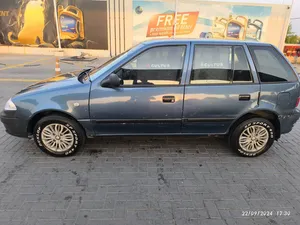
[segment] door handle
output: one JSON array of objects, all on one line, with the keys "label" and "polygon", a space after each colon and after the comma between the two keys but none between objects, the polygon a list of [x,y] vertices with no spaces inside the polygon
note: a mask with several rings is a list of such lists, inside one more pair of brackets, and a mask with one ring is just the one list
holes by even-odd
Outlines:
[{"label": "door handle", "polygon": [[251,99],[251,95],[249,94],[240,94],[239,96],[239,100],[242,101],[249,101]]},{"label": "door handle", "polygon": [[175,101],[175,96],[163,96],[162,99],[163,102],[166,103],[174,103]]}]

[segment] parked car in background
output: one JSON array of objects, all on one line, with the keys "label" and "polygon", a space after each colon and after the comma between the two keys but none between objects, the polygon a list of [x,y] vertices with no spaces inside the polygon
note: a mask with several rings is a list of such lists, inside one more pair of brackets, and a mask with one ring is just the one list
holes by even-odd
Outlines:
[{"label": "parked car in background", "polygon": [[40,150],[55,156],[67,156],[73,154],[81,148],[87,138],[116,135],[203,135],[226,136],[232,148],[241,155],[252,157],[266,152],[281,135],[290,132],[300,116],[299,105],[300,84],[296,73],[285,57],[271,44],[231,41],[175,39],[163,40],[159,39],[142,43],[119,55],[97,68],[66,74],[37,83],[19,92],[7,102],[1,117],[8,133],[22,137],[33,137]]}]

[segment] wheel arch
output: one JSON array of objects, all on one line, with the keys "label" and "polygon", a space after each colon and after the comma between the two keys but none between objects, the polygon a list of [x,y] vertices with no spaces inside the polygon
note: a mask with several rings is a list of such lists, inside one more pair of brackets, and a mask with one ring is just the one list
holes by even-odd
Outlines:
[{"label": "wheel arch", "polygon": [[230,137],[232,133],[237,126],[242,122],[249,119],[258,117],[261,118],[269,120],[273,125],[275,129],[275,140],[277,140],[279,139],[281,135],[281,131],[279,118],[277,113],[273,111],[269,110],[262,109],[258,110],[257,110],[249,112],[241,116],[232,123],[230,127],[228,133]]},{"label": "wheel arch", "polygon": [[82,129],[86,137],[86,131],[84,127],[80,124],[76,118],[69,113],[64,111],[53,109],[54,110],[50,109],[52,110],[44,110],[37,112],[30,117],[27,127],[27,131],[29,135],[31,135],[33,134],[33,130],[37,122],[42,118],[46,116],[53,115],[57,115],[67,117],[67,118],[72,120],[76,122]]}]

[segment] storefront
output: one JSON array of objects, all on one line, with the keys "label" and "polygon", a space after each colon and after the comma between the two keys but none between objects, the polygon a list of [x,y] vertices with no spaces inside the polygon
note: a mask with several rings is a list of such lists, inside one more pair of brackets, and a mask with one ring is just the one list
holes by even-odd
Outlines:
[{"label": "storefront", "polygon": [[31,53],[30,48],[39,49],[40,53],[46,52],[50,54],[61,48],[66,54],[75,54],[79,52],[88,52],[94,55],[115,55],[142,41],[155,38],[170,38],[174,37],[185,38],[203,38],[245,40],[269,42],[282,49],[290,17],[292,0],[267,0],[229,1],[221,0],[217,1],[207,0],[121,0],[0,0],[0,52],[18,52]]}]

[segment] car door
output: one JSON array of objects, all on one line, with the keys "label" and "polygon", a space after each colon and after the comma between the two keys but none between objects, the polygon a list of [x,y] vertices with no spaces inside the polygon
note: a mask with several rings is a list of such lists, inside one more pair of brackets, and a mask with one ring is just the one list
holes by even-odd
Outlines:
[{"label": "car door", "polygon": [[90,101],[90,115],[96,135],[115,134],[131,134],[174,133],[180,132],[183,106],[184,82],[187,66],[185,62],[188,58],[188,52],[190,48],[190,44],[177,44],[165,46],[155,46],[142,50],[134,57],[124,64],[116,67],[114,73],[118,75],[123,84],[117,88],[105,88],[100,86],[98,82],[93,82],[91,90]]},{"label": "car door", "polygon": [[[295,106],[299,103],[297,103],[299,96],[300,92],[299,83],[299,79],[296,72],[289,63],[279,50],[270,45],[268,46],[260,46],[252,43],[248,45],[248,47],[251,54],[261,83],[260,106],[261,108],[265,108],[271,111],[275,112],[279,115],[279,120],[286,117],[283,115],[293,115],[295,112]],[[285,122],[281,122],[281,127],[280,132],[285,133],[289,132],[292,127],[291,124]]]},{"label": "car door", "polygon": [[226,133],[231,123],[240,116],[253,108],[257,107],[260,89],[260,87],[256,74],[254,77],[255,71],[253,62],[248,60],[250,54],[245,45],[241,44],[235,45],[221,44],[219,45],[206,43],[201,45],[196,43],[192,45],[190,63],[188,71],[189,75],[186,82],[184,103],[183,122],[182,132],[187,133],[216,134],[222,134]]}]

